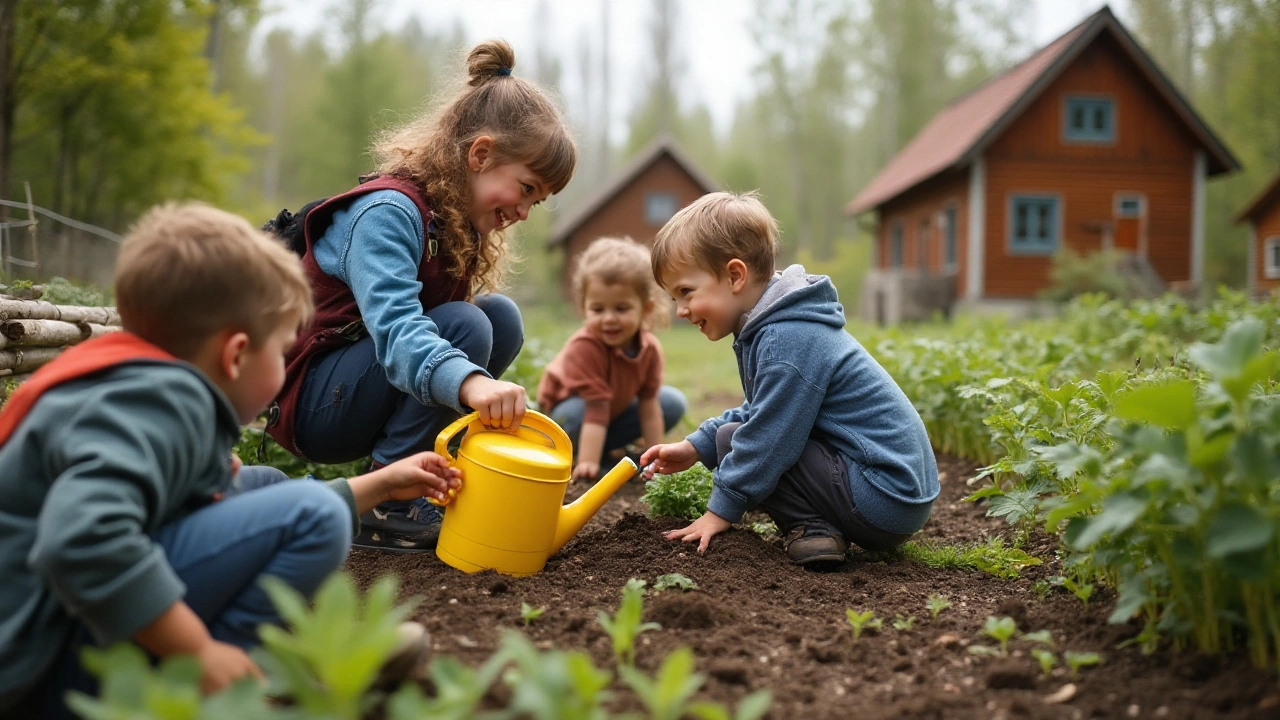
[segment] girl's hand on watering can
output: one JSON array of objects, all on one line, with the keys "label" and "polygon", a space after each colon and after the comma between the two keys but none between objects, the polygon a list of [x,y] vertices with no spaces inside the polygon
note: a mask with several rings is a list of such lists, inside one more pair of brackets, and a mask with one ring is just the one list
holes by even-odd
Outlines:
[{"label": "girl's hand on watering can", "polygon": [[644,479],[651,479],[655,473],[668,474],[685,470],[693,466],[700,458],[696,448],[691,442],[685,440],[677,443],[655,445],[649,448],[643,453],[640,459],[640,466],[644,468],[643,475]]},{"label": "girl's hand on watering can", "polygon": [[447,460],[433,452],[422,452],[386,466],[374,473],[384,473],[381,483],[386,494],[386,500],[408,500],[424,497],[433,498],[447,504],[461,486],[461,470],[449,466]]},{"label": "girl's hand on watering can", "polygon": [[525,389],[518,384],[491,379],[479,373],[473,373],[464,380],[459,390],[459,399],[462,404],[473,409],[477,413],[482,424],[491,429],[505,429],[519,427],[525,411],[527,396]]}]

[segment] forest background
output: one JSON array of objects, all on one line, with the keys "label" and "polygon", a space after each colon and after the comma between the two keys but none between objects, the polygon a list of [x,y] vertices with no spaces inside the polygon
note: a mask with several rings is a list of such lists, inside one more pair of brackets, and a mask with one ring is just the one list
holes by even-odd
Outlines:
[{"label": "forest background", "polygon": [[[36,206],[121,233],[149,205],[167,199],[198,198],[261,222],[281,209],[344,190],[371,167],[370,140],[456,87],[467,47],[490,35],[473,36],[442,4],[428,3],[423,14],[390,26],[387,0],[330,0],[309,6],[324,19],[318,24],[273,23],[272,4],[261,0],[0,0],[0,199],[23,201],[28,183]],[[759,189],[781,222],[786,256],[855,274],[867,263],[869,217],[855,223],[843,215],[843,206],[942,106],[1051,40],[1030,38],[1026,28],[1035,4],[1016,0],[754,0],[742,18],[755,60],[728,118],[717,121],[688,73],[688,34],[680,32],[692,4],[675,0],[649,0],[646,24],[632,29],[648,47],[644,75],[623,93],[611,88],[609,43],[564,41],[555,30],[556,2],[535,0],[531,46],[516,46],[517,72],[559,92],[582,151],[579,172],[564,193],[520,227],[516,244],[526,260],[513,290],[524,303],[558,296],[559,255],[544,251],[549,228],[659,133],[669,133],[705,172],[729,190]],[[1246,235],[1233,216],[1280,168],[1280,85],[1270,77],[1280,61],[1280,0],[1120,0],[1112,8],[1242,162],[1244,171],[1208,184],[1206,276],[1212,281],[1243,285]],[[585,5],[608,28],[610,0]],[[624,98],[625,123],[610,122],[612,98]]]}]

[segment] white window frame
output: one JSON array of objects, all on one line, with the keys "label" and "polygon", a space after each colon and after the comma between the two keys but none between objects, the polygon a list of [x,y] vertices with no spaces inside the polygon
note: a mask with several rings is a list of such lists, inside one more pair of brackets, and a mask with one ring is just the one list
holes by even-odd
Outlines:
[{"label": "white window frame", "polygon": [[1280,279],[1280,235],[1267,237],[1263,242],[1263,277],[1266,279]]},{"label": "white window frame", "polygon": [[[953,200],[946,203],[938,215],[938,219],[940,250],[939,254],[941,266],[944,272],[954,272],[958,270],[959,260],[958,209],[959,203]],[[953,244],[953,257],[948,262],[947,251],[948,233]]]}]

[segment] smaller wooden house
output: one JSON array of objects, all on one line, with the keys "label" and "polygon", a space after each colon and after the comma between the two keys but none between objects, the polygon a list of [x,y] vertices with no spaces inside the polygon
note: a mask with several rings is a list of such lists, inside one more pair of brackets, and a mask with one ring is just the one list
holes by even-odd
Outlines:
[{"label": "smaller wooden house", "polygon": [[1213,177],[1239,169],[1238,161],[1106,6],[1026,59],[948,105],[910,141],[846,207],[848,215],[876,212],[878,222],[873,268],[865,282],[861,308],[865,318],[882,322],[925,317],[958,301],[970,306],[1018,309],[1031,303],[1049,284],[1053,255],[1066,248],[1082,254],[1108,249],[1127,251],[1137,274],[1151,283],[1197,285],[1203,278],[1205,183]]},{"label": "smaller wooden house", "polygon": [[565,248],[562,285],[566,297],[571,297],[570,280],[576,260],[589,244],[598,238],[626,236],[650,246],[659,229],[678,211],[703,195],[720,189],[679,149],[671,138],[663,136],[654,140],[601,188],[552,226],[548,248]]},{"label": "smaller wooden house", "polygon": [[1252,294],[1262,295],[1280,289],[1280,174],[1237,216],[1237,222],[1247,222],[1249,229],[1249,246],[1247,264],[1247,287]]}]

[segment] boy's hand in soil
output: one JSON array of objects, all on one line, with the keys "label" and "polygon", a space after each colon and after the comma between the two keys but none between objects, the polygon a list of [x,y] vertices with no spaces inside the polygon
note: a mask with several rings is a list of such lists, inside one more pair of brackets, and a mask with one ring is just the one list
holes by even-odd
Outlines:
[{"label": "boy's hand in soil", "polygon": [[705,553],[713,536],[731,527],[731,523],[712,512],[707,511],[701,517],[685,528],[667,532],[664,537],[669,540],[681,540],[686,543],[695,541],[700,542],[697,549],[698,553]]},{"label": "boy's hand in soil", "polygon": [[687,440],[676,443],[653,445],[643,453],[640,460],[640,466],[645,468],[643,475],[645,479],[651,479],[655,473],[670,474],[688,469],[701,459],[694,445]]},{"label": "boy's hand in soil", "polygon": [[210,640],[196,651],[196,658],[200,666],[200,675],[201,691],[207,695],[219,692],[244,676],[252,676],[263,682],[264,678],[263,673],[244,650],[234,645],[214,640]]},{"label": "boy's hand in soil", "polygon": [[421,452],[364,475],[349,479],[348,483],[356,500],[357,509],[361,514],[388,500],[410,500],[425,496],[446,504],[461,486],[461,470],[449,466],[447,460],[434,452]]}]

